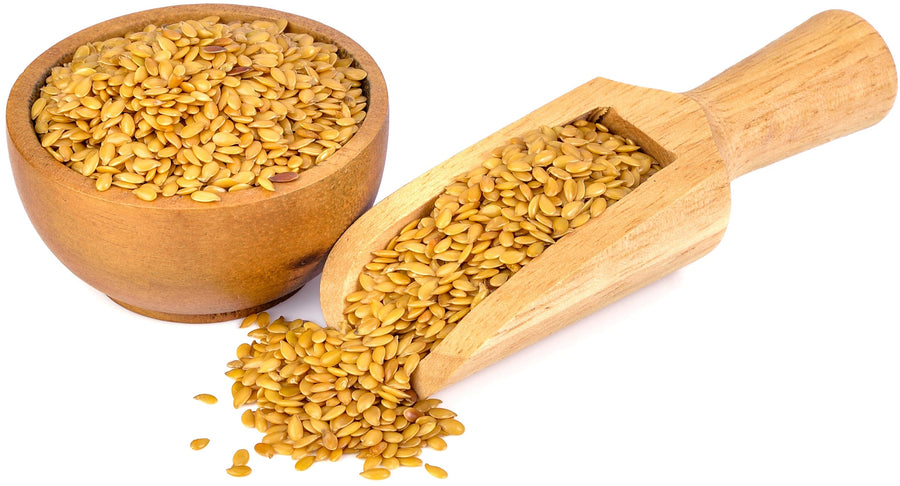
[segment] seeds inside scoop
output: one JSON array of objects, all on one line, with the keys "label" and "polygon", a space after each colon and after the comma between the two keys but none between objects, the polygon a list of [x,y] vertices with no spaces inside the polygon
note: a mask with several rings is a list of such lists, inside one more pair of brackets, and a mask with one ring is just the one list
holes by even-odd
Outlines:
[{"label": "seeds inside scoop", "polygon": [[160,197],[191,196],[194,201],[207,203],[221,200],[220,194],[260,186],[273,191],[270,182],[281,182],[326,160],[356,133],[366,114],[367,99],[362,86],[367,74],[334,44],[318,41],[308,34],[289,32],[285,21],[221,22],[217,16],[160,26],[150,25],[140,31],[78,47],[68,63],[53,68],[30,111],[41,145],[58,161],[94,180],[98,192],[115,186],[128,189],[148,203]]},{"label": "seeds inside scoop", "polygon": [[[264,434],[265,453],[289,455],[296,461],[295,469],[304,470],[317,461],[333,460],[351,452],[364,461],[362,477],[384,479],[399,466],[417,467],[424,463],[418,458],[424,448],[446,449],[445,436],[464,434],[465,426],[437,398],[417,397],[409,380],[420,362],[470,310],[553,243],[587,222],[662,168],[653,157],[638,150],[632,140],[610,133],[603,124],[582,120],[563,126],[537,128],[492,151],[482,165],[459,177],[438,196],[429,215],[410,222],[383,249],[376,251],[360,276],[358,290],[347,296],[342,329],[323,328],[312,322],[269,317],[266,312],[242,320],[253,342],[240,344],[226,374],[233,379],[234,407],[255,406],[241,414],[242,423]],[[442,478],[448,474],[440,467],[424,465],[430,474]]]}]

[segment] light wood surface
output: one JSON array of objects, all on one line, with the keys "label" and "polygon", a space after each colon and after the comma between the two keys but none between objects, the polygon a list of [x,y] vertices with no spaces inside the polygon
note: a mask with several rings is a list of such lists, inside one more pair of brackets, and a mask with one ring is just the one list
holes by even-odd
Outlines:
[{"label": "light wood surface", "polygon": [[[382,73],[368,53],[353,40],[326,25],[295,15],[263,8],[230,5],[210,4],[175,6],[143,11],[106,21],[72,35],[51,47],[26,68],[11,90],[7,107],[7,142],[19,196],[36,230],[58,259],[83,280],[130,310],[155,318],[183,322],[214,322],[237,318],[268,307],[288,297],[320,272],[328,251],[344,230],[373,203],[383,173],[388,131],[388,96]],[[369,100],[366,119],[352,139],[323,164],[303,172],[297,180],[278,185],[276,192],[254,189],[229,194],[220,202],[205,205],[180,196],[144,202],[125,190],[96,191],[93,182],[54,160],[40,145],[29,118],[29,108],[51,67],[67,60],[78,45],[139,30],[150,23],[158,25],[214,15],[226,20],[287,19],[291,31],[306,32],[344,48],[368,73],[367,85]]]},{"label": "light wood surface", "polygon": [[698,88],[680,95],[597,78],[545,105],[440,164],[378,203],[345,232],[326,261],[321,282],[322,311],[329,326],[341,323],[342,297],[356,289],[356,278],[374,250],[381,248],[408,222],[426,214],[436,195],[456,176],[480,164],[488,150],[534,126],[565,123],[607,106],[613,109],[602,119],[610,128],[635,140],[669,165],[600,216],[553,245],[470,312],[446,339],[433,349],[413,375],[413,385],[420,397],[429,395],[537,341],[621,297],[703,256],[719,242],[728,223],[730,179],[877,122],[891,109],[896,92],[896,70],[886,45],[868,23],[848,12],[830,11],[820,14]]},{"label": "light wood surface", "polygon": [[870,126],[883,118],[891,108],[897,89],[897,74],[890,52],[879,34],[863,19],[845,11],[827,11],[816,16],[702,85],[686,93],[704,107],[717,145],[733,179],[741,175],[831,140]]}]

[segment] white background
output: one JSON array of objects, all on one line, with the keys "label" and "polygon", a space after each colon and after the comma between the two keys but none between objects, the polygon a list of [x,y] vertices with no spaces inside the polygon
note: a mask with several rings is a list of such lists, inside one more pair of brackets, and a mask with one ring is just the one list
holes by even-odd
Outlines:
[{"label": "white background", "polygon": [[[732,212],[727,236],[711,254],[526,350],[438,394],[468,427],[464,436],[448,438],[448,451],[425,451],[423,458],[450,471],[445,484],[528,483],[631,485],[900,485],[900,357],[898,195],[900,114],[896,108],[881,124],[742,177],[732,184]],[[0,165],[2,325],[0,408],[0,463],[4,484],[265,484],[360,483],[361,462],[352,457],[296,473],[290,459],[251,457],[252,476],[235,480],[224,473],[236,448],[251,448],[261,435],[243,427],[231,405],[225,365],[246,334],[233,323],[186,325],[150,320],[122,309],[71,274],[43,245],[21,207],[7,162]],[[900,13],[894,1],[623,2],[575,1],[344,2],[259,2],[332,25],[362,44],[382,67],[390,91],[390,144],[379,200],[427,169],[559,95],[596,76],[676,92],[691,89],[825,8],[848,8],[870,21],[900,54]],[[35,56],[65,36],[104,19],[168,2],[16,2],[3,6],[1,86],[4,98],[16,77]],[[317,279],[271,313],[321,322]],[[400,469],[389,480],[398,485],[435,481],[423,469]],[[221,397],[213,408],[191,399],[201,391]],[[208,448],[194,453],[187,444],[198,436],[212,439]]]}]

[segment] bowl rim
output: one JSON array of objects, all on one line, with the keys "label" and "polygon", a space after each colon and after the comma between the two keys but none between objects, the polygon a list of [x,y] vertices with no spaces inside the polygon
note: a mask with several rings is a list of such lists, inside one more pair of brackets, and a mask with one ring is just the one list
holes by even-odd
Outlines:
[{"label": "bowl rim", "polygon": [[[199,211],[238,206],[287,197],[305,188],[319,183],[348,165],[377,141],[388,120],[388,96],[386,84],[380,68],[366,50],[347,35],[323,23],[288,12],[257,6],[213,3],[176,5],[138,11],[109,19],[83,29],[62,39],[33,60],[17,78],[8,97],[6,110],[7,140],[11,151],[13,146],[23,161],[55,184],[88,197],[111,203],[150,209]],[[69,60],[76,47],[86,43],[110,38],[143,28],[149,23],[164,25],[187,19],[197,19],[217,15],[222,21],[243,20],[270,20],[283,19],[288,21],[287,31],[309,33],[318,40],[332,43],[351,55],[357,64],[367,71],[368,95],[365,119],[351,139],[324,162],[301,172],[295,181],[277,184],[274,192],[257,187],[225,195],[222,200],[214,203],[199,203],[188,197],[162,197],[148,202],[135,197],[128,189],[115,188],[105,191],[96,191],[93,179],[83,176],[52,157],[41,145],[32,123],[30,108],[51,69]]]}]

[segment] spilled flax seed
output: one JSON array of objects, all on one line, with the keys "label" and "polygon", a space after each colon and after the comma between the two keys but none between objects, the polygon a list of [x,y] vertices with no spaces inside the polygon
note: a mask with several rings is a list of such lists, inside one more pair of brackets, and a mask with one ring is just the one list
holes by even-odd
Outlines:
[{"label": "spilled flax seed", "polygon": [[53,68],[30,111],[41,144],[53,158],[92,180],[99,192],[115,186],[129,190],[141,200],[152,201],[158,197],[189,196],[195,201],[207,203],[221,200],[221,194],[257,187],[274,192],[274,183],[291,182],[299,173],[328,159],[354,135],[365,117],[367,100],[362,87],[367,74],[332,43],[318,41],[308,34],[287,32],[287,21],[220,22],[217,16],[160,26],[148,25],[142,31],[79,46],[69,62]]},{"label": "spilled flax seed", "polygon": [[[358,280],[358,290],[348,295],[341,329],[325,328],[305,320],[272,319],[264,312],[242,320],[252,341],[240,345],[229,367],[235,408],[247,407],[241,417],[242,423],[264,435],[255,449],[263,456],[289,455],[296,461],[295,468],[303,471],[318,461],[335,461],[350,453],[363,460],[362,477],[385,480],[396,467],[420,467],[424,463],[418,457],[426,447],[442,451],[448,446],[443,437],[464,434],[465,426],[435,398],[416,396],[409,379],[422,360],[471,309],[550,245],[600,214],[660,169],[661,164],[631,140],[612,133],[600,122],[579,120],[567,125],[534,129],[489,152],[481,166],[457,178],[436,200],[428,215],[411,221],[382,250],[375,251]],[[446,470],[425,463],[428,473],[441,479],[447,476]]]},{"label": "spilled flax seed", "polygon": [[448,477],[448,474],[443,468],[426,463],[424,466],[427,472],[433,476],[439,479],[444,479]]},{"label": "spilled flax seed", "polygon": [[194,396],[194,399],[206,404],[213,404],[217,403],[218,399],[214,395],[203,393]]},{"label": "spilled flax seed", "polygon": [[190,445],[191,449],[196,450],[200,450],[204,448],[209,444],[210,440],[207,438],[199,438],[191,441]]},{"label": "spilled flax seed", "polygon": [[249,457],[249,452],[245,449],[239,449],[233,454],[232,463],[233,466],[246,466],[249,461],[250,455]]}]

